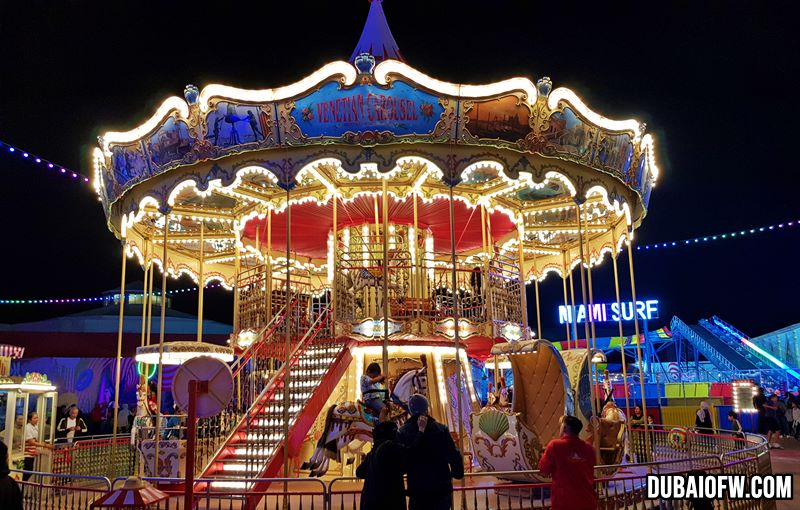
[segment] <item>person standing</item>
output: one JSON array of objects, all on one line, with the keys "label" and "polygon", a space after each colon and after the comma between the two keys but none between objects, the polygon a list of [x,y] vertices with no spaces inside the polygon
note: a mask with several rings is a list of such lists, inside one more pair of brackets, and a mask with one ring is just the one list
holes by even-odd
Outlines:
[{"label": "person standing", "polygon": [[766,435],[769,433],[766,429],[766,412],[765,405],[767,400],[764,394],[764,388],[759,386],[756,394],[753,398],[753,405],[756,409],[758,414],[757,425],[758,434]]},{"label": "person standing", "polygon": [[792,434],[795,439],[800,439],[800,405],[791,400],[790,404],[791,408],[792,426]]},{"label": "person standing", "polygon": [[593,510],[597,508],[597,497],[594,485],[594,467],[596,463],[596,452],[592,446],[578,437],[583,425],[579,419],[573,416],[566,415],[561,418],[561,438],[551,440],[546,447],[538,465],[539,470],[545,475],[551,477],[551,510]]},{"label": "person standing", "polygon": [[[373,429],[373,447],[356,470],[356,476],[365,480],[361,494],[360,505],[361,510],[406,510],[406,491],[403,477],[408,470],[409,460],[408,449],[397,442],[397,425],[388,418],[391,406],[387,406],[381,411],[380,420]],[[424,434],[428,419],[424,416],[419,416],[417,423],[420,434]]]},{"label": "person standing", "polygon": [[714,428],[711,412],[710,411],[708,402],[704,401],[701,401],[700,408],[696,413],[695,422],[695,426],[698,432],[702,434],[713,434]]},{"label": "person standing", "polygon": [[734,435],[739,439],[745,439],[742,425],[739,419],[738,415],[735,411],[731,410],[728,414],[728,418],[731,423],[731,430],[734,431]]},{"label": "person standing", "polygon": [[[398,434],[398,442],[409,449],[411,460],[408,467],[408,480],[409,510],[450,510],[452,502],[452,478],[461,479],[465,475],[462,455],[456,447],[448,428],[429,415],[429,404],[427,398],[422,395],[416,394],[409,399],[408,406],[411,417],[401,428]],[[425,425],[419,424],[421,419]]]},{"label": "person standing", "polygon": [[57,431],[61,433],[66,433],[66,437],[69,444],[73,443],[75,436],[79,434],[84,434],[89,430],[82,418],[78,416],[79,412],[78,407],[73,405],[69,409],[66,416],[59,421],[57,425]]},{"label": "person standing", "polygon": [[4,510],[23,510],[22,499],[22,494],[19,486],[15,479],[10,477],[10,471],[8,462],[9,456],[8,448],[4,442],[0,441],[0,507]]},{"label": "person standing", "polygon": [[[35,460],[41,453],[41,449],[53,449],[52,445],[39,441],[39,430],[38,426],[39,420],[39,416],[35,411],[28,414],[28,421],[25,427],[24,440],[25,440],[24,461],[24,471],[33,471],[35,466]],[[31,473],[26,473],[22,476],[24,481],[30,478]]]},{"label": "person standing", "polygon": [[648,452],[646,451],[645,432],[645,425],[646,419],[642,411],[641,407],[636,405],[631,413],[630,421],[631,435],[631,445],[637,462],[648,462],[649,460]]},{"label": "person standing", "polygon": [[783,449],[783,448],[780,444],[780,426],[777,418],[778,404],[778,397],[774,393],[767,402],[763,406],[765,410],[765,427],[767,440],[770,448]]},{"label": "person standing", "polygon": [[777,403],[777,407],[776,416],[778,420],[779,425],[781,434],[784,438],[789,436],[789,419],[787,419],[787,407],[786,402],[782,400],[778,396]]},{"label": "person standing", "polygon": [[92,434],[102,434],[101,428],[103,419],[102,410],[100,403],[96,403],[90,414],[90,420],[92,429]]},{"label": "person standing", "polygon": [[132,415],[129,408],[129,406],[126,402],[122,407],[118,414],[118,431],[123,432],[128,432],[130,428]]}]

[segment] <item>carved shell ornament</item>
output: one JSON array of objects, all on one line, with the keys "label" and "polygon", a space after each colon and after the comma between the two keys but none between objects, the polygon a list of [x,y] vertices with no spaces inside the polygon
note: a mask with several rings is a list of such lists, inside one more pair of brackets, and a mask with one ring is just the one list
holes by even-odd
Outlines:
[{"label": "carved shell ornament", "polygon": [[501,411],[491,410],[481,414],[479,421],[479,429],[495,441],[497,441],[503,434],[509,430],[509,424],[507,415]]}]

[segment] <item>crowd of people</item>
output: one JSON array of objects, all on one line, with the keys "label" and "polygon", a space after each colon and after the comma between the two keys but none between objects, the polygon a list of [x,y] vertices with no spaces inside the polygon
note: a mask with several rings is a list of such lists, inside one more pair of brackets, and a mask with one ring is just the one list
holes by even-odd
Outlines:
[{"label": "crowd of people", "polygon": [[759,387],[757,393],[753,399],[753,404],[758,413],[758,432],[766,436],[771,449],[782,449],[780,442],[781,437],[793,437],[800,440],[800,395],[790,392],[783,399],[777,391],[767,396],[763,387]]}]

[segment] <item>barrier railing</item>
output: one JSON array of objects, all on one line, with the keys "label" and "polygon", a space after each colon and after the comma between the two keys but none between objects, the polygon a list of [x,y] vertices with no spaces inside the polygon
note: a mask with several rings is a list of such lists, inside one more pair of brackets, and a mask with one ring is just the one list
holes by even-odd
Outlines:
[{"label": "barrier railing", "polygon": [[[247,479],[247,484],[242,484],[237,488],[237,482],[227,483],[210,478],[198,479],[193,498],[193,510],[214,510],[247,508],[251,510],[283,509],[288,510],[294,508],[300,510],[328,510],[328,491],[325,483],[318,479],[278,478],[261,479],[257,478]],[[184,505],[183,479],[143,478],[170,496],[167,500],[148,508],[162,510],[185,510]],[[119,488],[125,480],[120,477],[112,482],[112,488]],[[268,488],[262,490],[254,490],[252,486]]]},{"label": "barrier railing", "polygon": [[[750,436],[745,440],[722,434],[708,435],[696,434],[691,447],[682,452],[684,456],[679,458],[609,466],[596,466],[595,483],[599,509],[631,510],[664,508],[689,509],[689,502],[646,499],[646,478],[648,474],[766,474],[771,473],[768,445],[762,436]],[[250,508],[257,510],[297,508],[326,510],[359,508],[363,482],[357,478],[335,478],[327,483],[315,478],[228,479],[202,478],[195,481],[194,508],[201,510]],[[460,510],[506,510],[527,508],[550,509],[550,482],[533,479],[536,471],[466,473],[463,481],[454,481],[452,508]],[[120,486],[125,477],[120,477],[111,482],[105,477],[57,474],[19,471],[29,479],[20,483],[25,495],[24,509],[87,509],[92,501],[107,491]],[[171,497],[154,508],[166,510],[183,510],[183,478],[145,478]],[[727,510],[742,510],[774,508],[774,502],[759,500],[716,500],[715,508]],[[513,477],[518,480],[528,474],[531,482],[512,482],[506,478]],[[704,448],[714,450],[713,454],[699,455]],[[616,472],[615,476],[603,476],[610,471]],[[700,439],[714,441],[705,444]]]},{"label": "barrier railing", "polygon": [[86,510],[94,500],[111,489],[111,481],[106,477],[75,475],[61,475],[57,474],[23,471],[13,471],[22,475],[25,480],[18,482],[23,495],[23,510],[47,510],[51,509],[68,510]]},{"label": "barrier railing", "polygon": [[[119,476],[128,476],[136,473],[139,458],[129,436],[123,436],[117,438],[115,443],[112,437],[104,437],[92,439],[80,439],[70,443],[56,443],[52,453],[53,462],[52,466],[53,474],[58,475],[75,475],[98,476],[112,478]],[[64,478],[59,481],[67,480],[70,478]]]}]

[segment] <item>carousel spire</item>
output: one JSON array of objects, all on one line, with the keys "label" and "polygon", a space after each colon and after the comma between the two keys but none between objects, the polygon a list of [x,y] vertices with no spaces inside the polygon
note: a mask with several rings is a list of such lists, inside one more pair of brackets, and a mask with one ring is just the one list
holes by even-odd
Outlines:
[{"label": "carousel spire", "polygon": [[356,58],[359,54],[366,53],[372,55],[375,59],[377,63],[387,59],[394,59],[404,61],[389,27],[381,5],[383,0],[370,0],[370,8],[367,19],[360,38],[356,47],[349,61],[354,63]]}]

